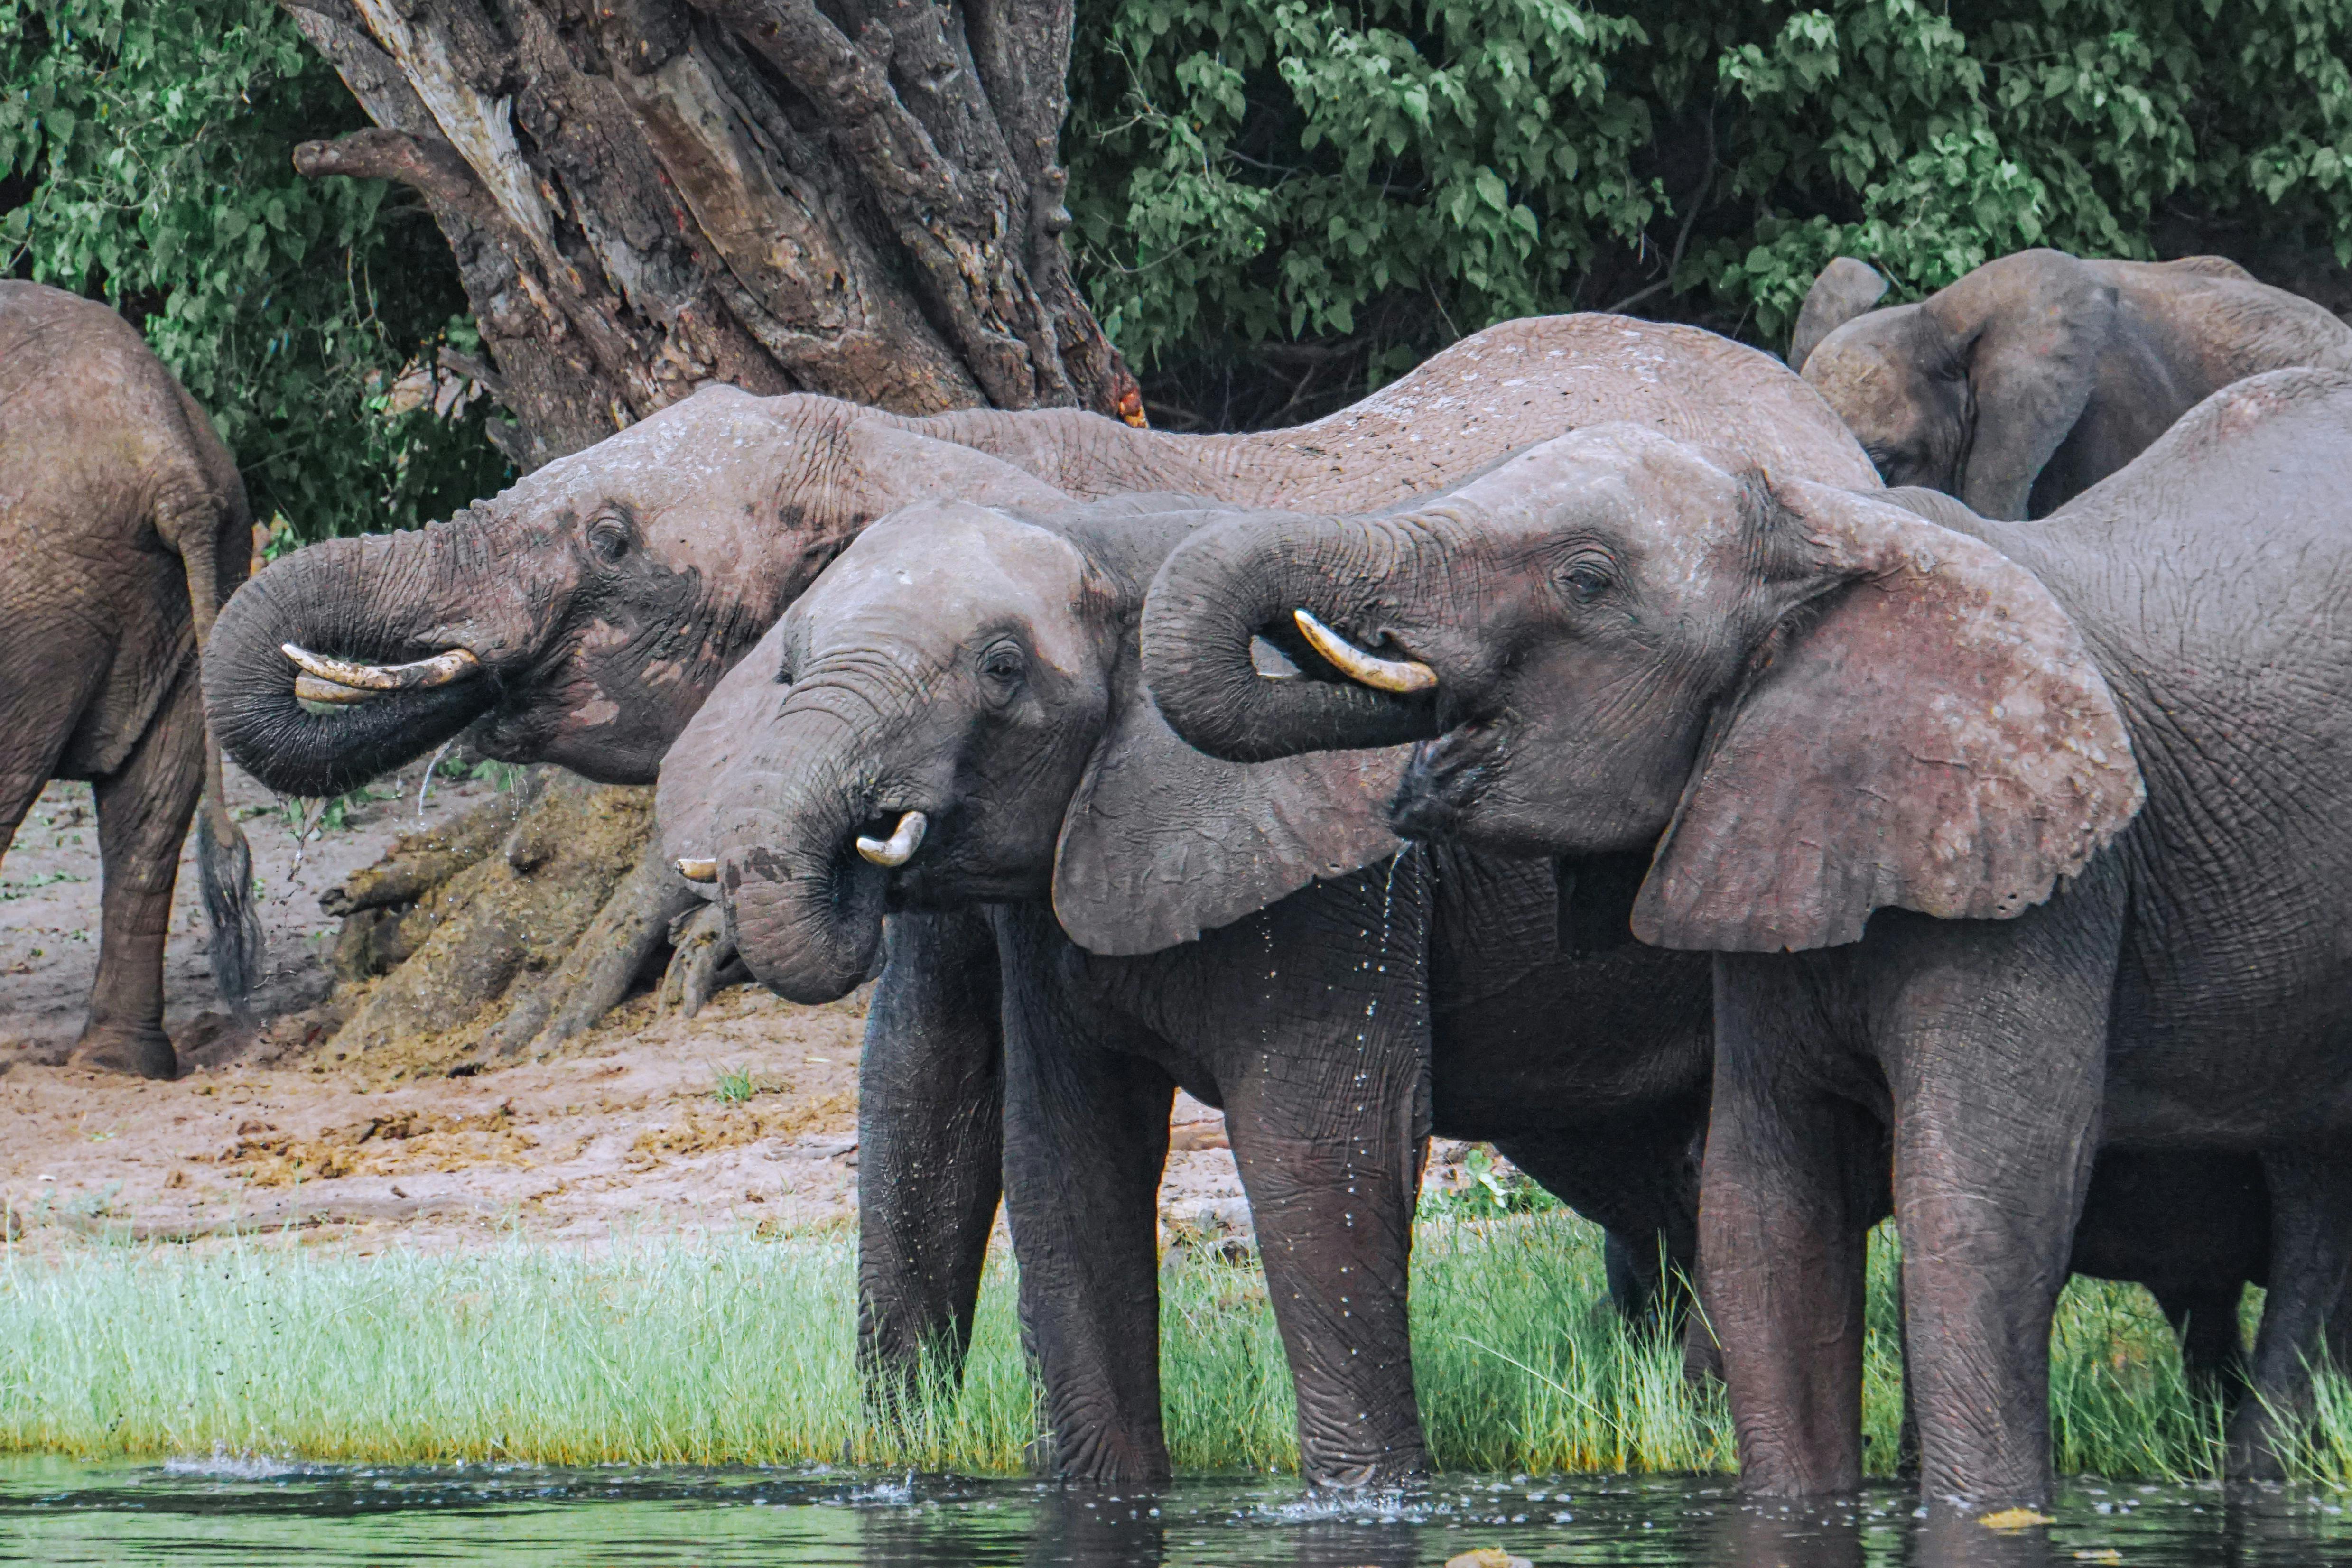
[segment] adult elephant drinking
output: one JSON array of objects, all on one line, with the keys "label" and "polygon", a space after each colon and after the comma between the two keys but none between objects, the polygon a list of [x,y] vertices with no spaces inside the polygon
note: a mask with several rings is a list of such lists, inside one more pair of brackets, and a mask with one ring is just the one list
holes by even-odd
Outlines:
[{"label": "adult elephant drinking", "polygon": [[1990,261],[1918,303],[1872,310],[1886,282],[1864,264],[1843,257],[1822,271],[1801,312],[1788,357],[1855,432],[1888,484],[1938,488],[1990,518],[2043,517],[2128,463],[2200,399],[2245,376],[2298,365],[2352,371],[2352,329],[2317,304],[2259,282],[2230,260],[2204,256],[2159,264],[2077,257],[2037,248]]},{"label": "adult elephant drinking", "polygon": [[[2256,1348],[2256,1382],[2272,1398],[2239,1409],[2232,1432],[2247,1469],[2276,1469],[2272,1418],[2294,1415],[2346,1278],[2352,1214],[2352,627],[2340,612],[2352,561],[2342,454],[2352,445],[2352,375],[2291,370],[2252,378],[2209,399],[2126,470],[2040,525],[1988,522],[1937,496],[1838,493],[1633,429],[1585,432],[1525,453],[1428,507],[1387,517],[1220,527],[1186,541],[1158,575],[1143,621],[1143,664],[1161,712],[1194,745],[1237,760],[1422,737],[1391,812],[1397,826],[1519,853],[1654,852],[1633,919],[1644,941],[1717,953],[1717,1072],[1701,1222],[1702,1294],[1724,1345],[1748,1487],[1780,1495],[1848,1490],[1859,1482],[1861,1231],[1876,1141],[1890,1125],[1927,1500],[2039,1504],[2049,1495],[2046,1333],[2095,1146],[2242,1150],[2263,1159],[2273,1201],[2273,1302]],[[1252,637],[1312,623],[1341,660],[1275,682],[1251,664]]]},{"label": "adult elephant drinking", "polygon": [[[310,546],[265,570],[224,611],[205,690],[224,744],[266,784],[294,794],[332,794],[416,757],[468,726],[484,750],[513,761],[555,761],[603,781],[651,783],[656,764],[726,669],[870,519],[926,497],[1038,507],[1123,491],[1177,490],[1234,503],[1363,509],[1432,492],[1528,444],[1625,413],[1622,388],[1678,361],[1704,370],[1717,340],[1692,329],[1601,315],[1515,320],[1472,336],[1353,408],[1297,429],[1232,437],[1161,435],[1079,413],[965,413],[905,420],[827,399],[709,389],[429,529]],[[861,1234],[868,1356],[903,1364],[929,1339],[954,1352],[966,1330],[997,1194],[997,1116],[977,1106],[996,1082],[995,954],[989,934],[966,918],[911,916],[893,924],[900,978],[879,998],[861,1080]],[[1751,411],[1764,436],[1833,444],[1843,466],[1821,476],[1869,486],[1869,466],[1815,396],[1775,371],[1780,389]],[[675,878],[649,882],[635,928],[649,946],[689,896]],[[648,947],[615,947],[610,967],[625,980]]]}]

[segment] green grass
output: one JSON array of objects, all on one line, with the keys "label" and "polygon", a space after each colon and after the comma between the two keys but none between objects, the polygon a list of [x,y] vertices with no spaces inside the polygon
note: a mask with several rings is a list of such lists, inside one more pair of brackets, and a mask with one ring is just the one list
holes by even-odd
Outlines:
[{"label": "green grass", "polygon": [[[1009,1268],[992,1267],[963,1394],[934,1393],[901,1432],[881,1430],[863,1414],[852,1359],[855,1243],[837,1232],[768,1242],[748,1237],[625,1242],[599,1254],[512,1240],[484,1251],[348,1257],[315,1254],[272,1239],[205,1249],[92,1243],[45,1257],[0,1249],[0,1448],[92,1458],[228,1450],[353,1461],[842,1462],[1001,1474],[1023,1472],[1037,1426],[1035,1393],[1017,1347]],[[1596,1231],[1553,1211],[1487,1221],[1425,1222],[1415,1254],[1414,1344],[1424,1417],[1436,1459],[1445,1469],[1495,1471],[1726,1469],[1733,1450],[1721,1394],[1682,1378],[1679,1346],[1621,1326],[1606,1307]],[[1259,1271],[1206,1249],[1171,1250],[1162,1274],[1164,1404],[1176,1465],[1190,1473],[1290,1469],[1297,1461],[1288,1383]],[[2060,1468],[2118,1477],[2205,1478],[2219,1465],[2216,1414],[2187,1393],[2163,1322],[2139,1291],[2078,1282],[2067,1293],[2053,1356]],[[1873,1469],[1892,1469],[1901,1399],[1892,1344],[1891,1246],[1874,1259],[1866,1416]],[[2328,1385],[2303,1469],[2320,1484],[2352,1485],[2352,1385]]]}]

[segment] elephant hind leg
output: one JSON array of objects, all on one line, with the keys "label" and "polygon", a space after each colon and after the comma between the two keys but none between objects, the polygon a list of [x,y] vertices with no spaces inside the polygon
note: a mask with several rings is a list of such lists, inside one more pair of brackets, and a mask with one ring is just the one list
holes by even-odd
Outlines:
[{"label": "elephant hind leg", "polygon": [[2272,1200],[2273,1231],[2268,1294],[2252,1358],[2250,1397],[2241,1401],[2231,1420],[2231,1473],[2234,1479],[2283,1479],[2285,1473],[2285,1452],[2312,1406],[2312,1368],[2328,1355],[2332,1319],[2342,1317],[2347,1292],[2352,1292],[2352,1160],[2332,1151],[2264,1155],[2263,1162]]},{"label": "elephant hind leg", "polygon": [[166,1080],[177,1075],[176,1055],[163,1030],[163,958],[179,854],[193,816],[203,777],[203,720],[194,664],[185,670],[121,768],[93,782],[103,870],[100,952],[85,1028],[71,1057],[73,1064]]}]

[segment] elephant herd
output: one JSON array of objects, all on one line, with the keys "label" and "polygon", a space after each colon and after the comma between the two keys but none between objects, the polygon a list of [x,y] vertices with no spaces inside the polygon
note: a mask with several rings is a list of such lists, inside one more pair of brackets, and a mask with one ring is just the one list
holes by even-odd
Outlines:
[{"label": "elephant herd", "polygon": [[[861,1359],[884,1391],[926,1356],[961,1357],[1001,1196],[1061,1475],[1130,1482],[1168,1472],[1158,1385],[1155,1200],[1176,1088],[1223,1108],[1297,1391],[1303,1469],[1320,1483],[1381,1483],[1426,1469],[1405,1317],[1412,1210],[1428,1136],[1486,1139],[1605,1230],[1621,1307],[1671,1311],[1673,1273],[1696,1281],[1691,1366],[1728,1385],[1745,1487],[1766,1495],[1833,1494],[1859,1485],[1864,1235],[1890,1213],[1902,1226],[1905,1347],[1925,1501],[1994,1510],[2048,1498],[2048,1327],[2070,1270],[2146,1282],[2181,1333],[2189,1367],[2233,1388],[2232,1466],[2275,1474],[2318,1367],[2352,1348],[2352,328],[2222,261],[2089,262],[2042,250],[1997,260],[1918,303],[1879,309],[1876,274],[1840,260],[1814,286],[1787,362],[1696,329],[1599,314],[1513,320],[1472,336],[1357,405],[1304,427],[1246,435],[1171,436],[1070,411],[900,418],[821,398],[709,388],[426,530],[312,545],[162,632],[85,614],[102,559],[179,553],[194,588],[234,585],[151,486],[117,482],[135,548],[0,468],[0,538],[67,562],[55,585],[13,566],[1,698],[58,737],[8,757],[7,829],[52,773],[150,794],[149,840],[184,831],[205,757],[189,695],[201,636],[203,706],[220,745],[272,789],[333,794],[467,731],[485,752],[657,789],[662,852],[757,978],[793,999],[830,1000],[877,975],[860,1076]],[[115,895],[158,874],[107,839],[107,953],[91,1030],[160,1030],[160,999],[121,978],[161,956]],[[23,634],[40,594],[133,653],[74,688]],[[19,413],[25,349],[0,359],[0,429],[57,442],[83,489],[114,448]],[[170,797],[95,738],[130,735],[179,759]],[[107,314],[0,284],[0,322]],[[2251,1353],[2235,1321],[2245,1283],[2269,1288]],[[55,352],[97,354],[104,330],[74,325]]]}]

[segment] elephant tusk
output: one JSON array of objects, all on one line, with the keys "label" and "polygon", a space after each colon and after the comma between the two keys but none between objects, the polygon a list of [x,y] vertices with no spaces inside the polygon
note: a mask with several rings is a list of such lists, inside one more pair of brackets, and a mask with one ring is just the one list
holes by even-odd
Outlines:
[{"label": "elephant tusk", "polygon": [[895,868],[904,865],[912,856],[922,841],[927,827],[927,819],[923,812],[911,810],[903,813],[896,830],[887,841],[860,835],[856,841],[857,852],[869,862],[886,868]]},{"label": "elephant tusk", "polygon": [[481,663],[471,652],[459,647],[414,663],[390,666],[373,665],[319,655],[289,642],[280,650],[303,674],[296,678],[296,695],[302,700],[330,704],[362,703],[383,692],[430,689],[478,674]]},{"label": "elephant tusk", "polygon": [[1430,666],[1418,661],[1382,659],[1362,651],[1302,608],[1294,611],[1294,618],[1304,636],[1320,655],[1352,680],[1375,689],[1405,695],[1431,689],[1437,685],[1437,675]]},{"label": "elephant tusk", "polygon": [[718,877],[718,861],[714,858],[683,857],[674,862],[677,873],[688,882],[705,884],[715,883]]}]

